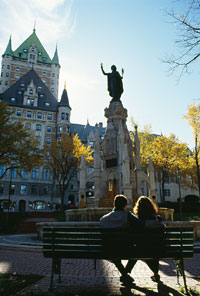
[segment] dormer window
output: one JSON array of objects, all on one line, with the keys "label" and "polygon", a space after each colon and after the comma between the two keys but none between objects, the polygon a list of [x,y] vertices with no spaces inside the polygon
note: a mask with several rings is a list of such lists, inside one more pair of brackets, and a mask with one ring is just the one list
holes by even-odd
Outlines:
[{"label": "dormer window", "polygon": [[19,75],[17,73],[15,76],[16,81],[17,80],[19,79]]},{"label": "dormer window", "polygon": [[27,49],[24,49],[24,53],[27,53]]},{"label": "dormer window", "polygon": [[21,88],[24,89],[25,87],[24,83],[21,83]]},{"label": "dormer window", "polygon": [[32,48],[32,52],[35,52],[35,48]]},{"label": "dormer window", "polygon": [[15,103],[16,100],[13,96],[11,99],[11,103]]},{"label": "dormer window", "polygon": [[51,88],[51,91],[54,92],[54,88]]},{"label": "dormer window", "polygon": [[40,52],[37,54],[40,56],[43,54]]},{"label": "dormer window", "polygon": [[29,89],[29,94],[32,95],[33,93],[33,89]]},{"label": "dormer window", "polygon": [[47,101],[45,104],[45,107],[49,107],[50,105]]},{"label": "dormer window", "polygon": [[45,96],[42,94],[40,94],[40,98],[43,98]]},{"label": "dormer window", "polygon": [[42,87],[38,87],[37,89],[38,93],[42,91]]},{"label": "dormer window", "polygon": [[18,67],[16,67],[16,72],[20,72],[20,68]]},{"label": "dormer window", "polygon": [[20,91],[18,91],[18,94],[21,95],[23,93]]},{"label": "dormer window", "polygon": [[42,81],[45,85],[46,81],[45,78],[44,80],[43,78]]},{"label": "dormer window", "polygon": [[47,76],[47,73],[46,72],[42,72],[42,76],[45,77]]},{"label": "dormer window", "polygon": [[42,59],[43,62],[46,62],[46,58],[44,56]]},{"label": "dormer window", "polygon": [[27,98],[27,105],[30,106],[34,106],[34,99]]}]

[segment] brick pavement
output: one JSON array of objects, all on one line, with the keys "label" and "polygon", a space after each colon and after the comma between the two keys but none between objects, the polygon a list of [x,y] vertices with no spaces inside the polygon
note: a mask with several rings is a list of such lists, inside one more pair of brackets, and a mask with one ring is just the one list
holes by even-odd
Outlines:
[{"label": "brick pavement", "polygon": [[[131,275],[135,280],[136,286],[127,288],[121,286],[119,279],[119,273],[113,264],[105,260],[98,260],[96,272],[94,269],[94,260],[72,259],[62,259],[62,283],[56,283],[56,291],[63,292],[67,291],[68,294],[78,295],[84,291],[85,295],[95,294],[106,295],[161,295],[165,296],[170,295],[183,295],[177,291],[175,269],[173,261],[160,261],[160,272],[162,284],[158,285],[152,282],[150,278],[152,274],[145,263],[141,261],[138,261],[133,270]],[[42,252],[14,250],[4,250],[0,249],[0,272],[6,273],[35,274],[43,275],[45,277],[35,285],[32,286],[25,289],[21,295],[25,294],[29,289],[36,292],[41,291],[48,291],[49,281],[50,283],[51,260],[43,257]],[[200,283],[193,279],[196,277],[200,277],[200,254],[197,252],[192,260],[185,260],[185,267],[188,287],[195,289],[200,292]]]}]

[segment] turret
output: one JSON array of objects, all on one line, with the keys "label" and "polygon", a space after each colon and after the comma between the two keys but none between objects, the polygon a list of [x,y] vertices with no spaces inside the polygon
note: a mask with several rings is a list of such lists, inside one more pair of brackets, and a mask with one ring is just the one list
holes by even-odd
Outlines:
[{"label": "turret", "polygon": [[69,101],[67,92],[66,87],[66,83],[64,87],[64,88],[59,105],[58,104],[57,122],[57,131],[58,137],[63,133],[69,133],[70,123],[71,108],[69,104]]},{"label": "turret", "polygon": [[59,80],[59,76],[60,68],[59,59],[58,57],[57,44],[56,47],[55,51],[52,61],[51,69],[52,67],[51,84],[51,91],[54,95],[56,98],[57,100],[58,95],[58,91],[59,83],[58,85]]},{"label": "turret", "polygon": [[1,87],[0,91],[2,92],[6,90],[10,85],[10,80],[11,66],[11,62],[13,58],[13,53],[12,49],[11,36],[10,36],[6,49],[2,56],[2,64],[1,81]]}]

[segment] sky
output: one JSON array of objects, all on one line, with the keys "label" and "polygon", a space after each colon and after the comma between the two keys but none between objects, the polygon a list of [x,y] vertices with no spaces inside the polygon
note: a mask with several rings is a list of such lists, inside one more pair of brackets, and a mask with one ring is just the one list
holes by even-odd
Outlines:
[{"label": "sky", "polygon": [[107,89],[106,77],[101,72],[99,64],[103,63],[105,72],[110,72],[111,65],[116,65],[120,73],[123,67],[125,72],[123,80],[124,92],[121,98],[123,105],[128,111],[127,126],[132,131],[131,118],[135,120],[141,130],[147,124],[151,124],[153,133],[168,136],[172,133],[179,137],[180,141],[186,142],[190,148],[194,148],[192,130],[183,118],[189,104],[199,103],[200,86],[199,82],[200,76],[198,61],[194,65],[190,75],[184,75],[179,82],[176,75],[169,76],[168,67],[162,60],[176,51],[174,42],[178,33],[176,25],[171,22],[165,11],[170,10],[172,6],[184,5],[184,0],[180,2],[169,0],[44,0],[0,0],[0,16],[1,20],[0,43],[0,54],[4,52],[11,33],[12,39],[12,49],[15,50],[33,31],[34,23],[36,23],[36,34],[52,59],[57,43],[60,66],[59,100],[62,93],[65,80],[71,109],[71,122],[75,123],[95,125],[101,121],[106,127],[106,119],[104,115],[104,109],[109,106],[110,98]]}]

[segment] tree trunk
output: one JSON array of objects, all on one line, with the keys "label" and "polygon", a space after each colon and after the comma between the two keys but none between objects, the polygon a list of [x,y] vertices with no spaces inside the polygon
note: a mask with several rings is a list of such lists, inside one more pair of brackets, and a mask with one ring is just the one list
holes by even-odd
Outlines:
[{"label": "tree trunk", "polygon": [[181,174],[177,175],[178,182],[179,194],[179,209],[180,221],[183,221],[182,204],[182,200],[181,191],[181,182],[180,177],[181,179],[180,175]]}]

